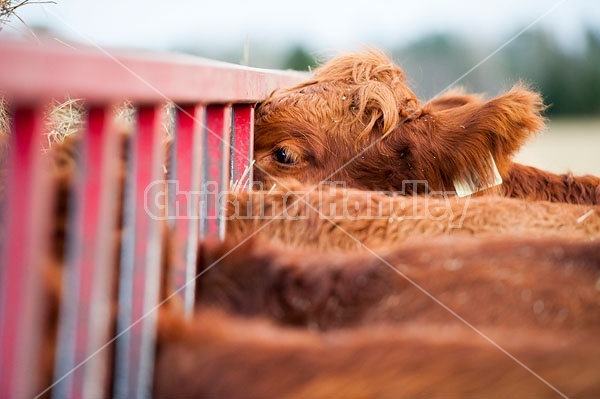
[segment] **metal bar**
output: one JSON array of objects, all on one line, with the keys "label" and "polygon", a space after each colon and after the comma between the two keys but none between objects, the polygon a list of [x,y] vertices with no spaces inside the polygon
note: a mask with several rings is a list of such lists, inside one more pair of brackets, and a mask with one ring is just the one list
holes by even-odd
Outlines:
[{"label": "metal bar", "polygon": [[162,240],[162,225],[161,218],[164,218],[164,206],[148,206],[164,195],[164,186],[161,142],[164,136],[162,121],[163,110],[161,106],[142,106],[137,109],[137,130],[133,138],[131,159],[133,163],[127,185],[123,238],[123,246],[119,287],[119,311],[117,323],[118,337],[115,358],[115,377],[114,396],[121,398],[146,398],[151,396],[155,343],[156,311],[152,311],[158,302],[160,287]]},{"label": "metal bar", "polygon": [[170,268],[170,286],[173,291],[178,291],[178,295],[184,306],[184,313],[190,317],[194,308],[196,264],[198,254],[199,216],[199,208],[201,179],[202,151],[201,143],[205,124],[205,107],[202,105],[182,106],[176,114],[176,124],[173,155],[171,165],[173,181],[168,184],[170,203],[169,218],[172,222],[175,240],[175,255],[173,264]]},{"label": "metal bar", "polygon": [[250,104],[237,104],[233,106],[233,123],[231,139],[231,164],[230,168],[231,178],[231,185],[240,188],[247,187],[252,180],[253,139],[254,129],[254,106]]},{"label": "metal bar", "polygon": [[100,103],[126,98],[133,102],[162,102],[168,99],[177,103],[219,103],[240,102],[255,103],[261,101],[275,89],[296,84],[311,76],[305,73],[267,70],[246,67],[184,55],[164,55],[100,50],[82,46],[67,47],[61,44],[45,43],[43,47],[36,44],[31,45],[21,42],[1,41],[0,46],[0,88],[7,96],[24,100],[35,100],[70,94],[71,98],[81,98]]},{"label": "metal bar", "polygon": [[87,128],[83,135],[77,167],[74,201],[74,214],[70,215],[67,249],[67,262],[63,290],[55,374],[55,380],[67,376],[54,387],[53,395],[58,398],[69,397],[107,397],[110,362],[109,350],[94,353],[110,340],[114,327],[110,321],[116,268],[115,259],[114,231],[117,227],[117,172],[116,168],[119,158],[117,132],[109,127],[112,114],[107,106],[90,107],[87,116]]},{"label": "metal bar", "polygon": [[202,205],[204,209],[200,238],[214,237],[223,240],[225,236],[225,220],[220,217],[224,205],[221,200],[224,191],[229,190],[230,144],[232,109],[230,105],[209,105],[206,109],[206,126],[204,131],[203,160],[203,177],[202,184],[203,198]]},{"label": "metal bar", "polygon": [[14,109],[13,118],[10,155],[7,163],[6,200],[1,227],[3,236],[0,259],[0,398],[21,398],[34,396],[39,386],[40,357],[42,324],[40,319],[43,304],[40,300],[40,292],[48,287],[42,287],[43,275],[49,271],[40,266],[48,263],[49,225],[49,218],[52,207],[48,174],[47,159],[41,155],[43,120],[43,110],[34,106]]}]

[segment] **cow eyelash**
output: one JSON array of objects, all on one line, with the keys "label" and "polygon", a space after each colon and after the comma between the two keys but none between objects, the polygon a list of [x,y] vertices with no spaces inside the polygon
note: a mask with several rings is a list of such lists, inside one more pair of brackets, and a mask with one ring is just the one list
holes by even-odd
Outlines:
[{"label": "cow eyelash", "polygon": [[298,163],[298,158],[296,154],[291,151],[287,148],[283,147],[278,147],[273,153],[273,158],[280,164],[288,166],[292,166]]}]

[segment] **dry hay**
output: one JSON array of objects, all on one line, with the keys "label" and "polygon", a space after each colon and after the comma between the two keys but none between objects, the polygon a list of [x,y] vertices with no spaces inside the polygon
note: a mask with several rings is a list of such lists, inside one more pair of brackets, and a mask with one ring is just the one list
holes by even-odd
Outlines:
[{"label": "dry hay", "polygon": [[[47,108],[44,115],[45,133],[46,139],[41,149],[42,151],[46,152],[56,143],[61,143],[69,136],[80,132],[85,122],[85,107],[83,99],[76,99],[68,98],[64,101],[58,100],[54,100]],[[116,126],[124,127],[123,131],[132,132],[135,121],[135,108],[130,102],[126,101],[118,105],[113,108],[114,121]],[[1,155],[4,155],[9,142],[8,138],[10,134],[10,122],[9,105],[5,98],[0,95],[0,145]],[[164,113],[164,120],[163,125],[165,136],[165,140],[169,140],[173,135],[175,120],[175,113],[176,107],[172,102],[168,102],[163,105]]]},{"label": "dry hay", "polygon": [[4,98],[0,97],[0,167],[4,167],[4,162],[8,150],[9,142],[10,120],[8,110],[8,105]]},{"label": "dry hay", "polygon": [[48,151],[54,143],[62,143],[67,137],[80,131],[84,121],[83,108],[83,102],[79,99],[70,99],[63,102],[56,101],[50,106],[46,116],[47,142],[47,147],[43,148]]},{"label": "dry hay", "polygon": [[0,133],[3,134],[8,134],[10,122],[8,111],[8,105],[5,99],[1,97],[0,98]]},{"label": "dry hay", "polygon": [[20,1],[8,0],[0,0],[0,30],[2,29],[2,25],[8,23],[10,18],[14,16],[21,22],[26,25],[25,21],[15,12],[23,6],[33,4],[56,4],[56,1],[38,1],[24,0]]}]

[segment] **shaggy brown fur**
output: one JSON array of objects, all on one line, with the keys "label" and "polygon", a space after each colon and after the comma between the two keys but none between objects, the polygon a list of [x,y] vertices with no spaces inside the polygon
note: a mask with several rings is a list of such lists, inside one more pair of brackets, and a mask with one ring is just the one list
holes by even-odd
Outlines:
[{"label": "shaggy brown fur", "polygon": [[600,305],[600,243],[585,243],[556,239],[474,239],[446,238],[418,244],[400,245],[388,250],[381,250],[378,257],[370,253],[348,255],[301,251],[269,245],[263,241],[248,242],[212,267],[212,265],[233,247],[234,242],[224,245],[207,245],[203,247],[199,271],[204,273],[197,281],[197,299],[200,306],[212,305],[245,315],[263,315],[284,324],[310,327],[323,330],[376,323],[428,322],[443,323],[451,322],[454,317],[409,281],[405,276],[472,324],[510,328],[522,326],[574,330],[600,327],[600,316],[597,311]]},{"label": "shaggy brown fur", "polygon": [[[556,392],[476,333],[457,322],[451,325],[418,322],[397,326],[374,325],[365,328],[323,333],[276,328],[262,321],[245,320],[213,312],[200,312],[190,323],[168,316],[161,320],[155,375],[154,398],[193,397],[219,398],[223,397],[240,398],[273,397],[282,398],[317,398],[340,397],[392,398],[405,397],[448,398],[477,397],[496,398],[517,397],[557,398]],[[600,394],[600,381],[597,377],[600,355],[597,339],[598,330],[572,335],[564,332],[523,326],[508,330],[494,327],[485,329],[485,334],[567,397],[594,398]]]},{"label": "shaggy brown fur", "polygon": [[429,103],[421,103],[407,86],[403,71],[383,54],[371,51],[364,54],[341,56],[317,69],[312,79],[295,87],[274,92],[257,110],[255,128],[255,178],[272,184],[273,178],[292,177],[306,183],[317,183],[321,181],[345,181],[350,187],[372,190],[398,191],[405,180],[427,180],[429,189],[439,191],[454,191],[454,181],[469,182],[480,188],[488,187],[494,179],[490,153],[504,182],[498,192],[506,196],[585,204],[600,204],[600,178],[591,176],[578,178],[568,175],[558,175],[512,163],[512,157],[525,141],[544,127],[542,98],[522,85],[517,85],[501,96],[485,101],[475,95],[453,93]]},{"label": "shaggy brown fur", "polygon": [[[504,397],[509,394],[555,397],[555,392],[441,307],[369,255],[348,257],[292,251],[259,243],[247,245],[199,279],[199,311],[190,322],[183,321],[168,305],[160,309],[154,388],[154,397],[274,397],[367,396],[390,397],[422,395],[430,397],[476,395]],[[600,265],[598,246],[558,240],[519,242],[515,240],[454,240],[426,246],[404,246],[382,256],[503,348],[568,396],[593,397],[600,392],[597,371],[600,353],[596,344],[600,331],[598,281]],[[53,268],[47,286],[50,305],[57,310],[60,294],[61,268]],[[231,244],[204,247],[204,266],[231,248]],[[246,317],[259,314],[271,318],[271,322]],[[272,321],[296,326],[292,329],[273,326]],[[216,306],[228,309],[228,314],[209,309]],[[336,331],[314,332],[301,326]]]},{"label": "shaggy brown fur", "polygon": [[[407,245],[383,254],[384,258],[493,341],[493,345],[371,255],[351,256],[301,252],[257,242],[244,245],[198,279],[199,313],[189,323],[163,312],[159,333],[154,397],[188,396],[215,397],[414,397],[492,397],[521,396],[554,397],[558,394],[496,348],[496,343],[567,396],[592,398],[600,392],[596,369],[600,365],[597,335],[600,331],[598,280],[600,276],[600,253],[598,244],[585,244],[559,240],[451,240],[419,245]],[[204,267],[208,267],[231,248],[233,243],[203,247]],[[311,328],[307,330],[276,327],[260,319],[232,318],[231,312],[248,316],[262,315],[278,323]],[[215,306],[229,311],[215,313]]]},{"label": "shaggy brown fur", "polygon": [[[562,204],[538,201],[532,202],[494,196],[460,199],[456,197],[390,196],[374,192],[328,188],[309,192],[308,188],[285,182],[293,191],[276,191],[269,193],[262,191],[235,193],[230,197],[228,207],[228,236],[235,239],[241,239],[254,232],[260,236],[298,247],[345,250],[360,249],[361,243],[370,248],[385,247],[409,240],[421,240],[426,237],[450,235],[483,237],[501,234],[526,237],[566,237],[594,240],[600,239],[600,210],[599,206]],[[333,223],[324,218],[332,218]]]}]

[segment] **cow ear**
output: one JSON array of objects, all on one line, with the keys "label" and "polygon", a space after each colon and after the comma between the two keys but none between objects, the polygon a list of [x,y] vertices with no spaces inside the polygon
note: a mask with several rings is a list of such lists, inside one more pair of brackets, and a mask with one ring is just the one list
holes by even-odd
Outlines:
[{"label": "cow ear", "polygon": [[469,104],[473,104],[482,103],[484,100],[483,95],[474,93],[469,93],[462,87],[455,87],[443,94],[432,99],[427,102],[428,108],[434,111],[439,111],[452,108],[455,108]]},{"label": "cow ear", "polygon": [[469,118],[470,123],[466,124],[464,130],[475,132],[483,136],[485,142],[504,176],[512,164],[512,158],[522,146],[534,136],[545,129],[545,119],[543,115],[546,107],[540,94],[531,90],[521,83],[512,88],[509,92],[481,104],[479,106],[475,105]]},{"label": "cow ear", "polygon": [[445,186],[454,185],[457,191],[464,193],[475,192],[501,183],[503,178],[507,177],[512,165],[512,158],[525,142],[545,127],[545,121],[542,113],[545,108],[540,95],[519,84],[506,93],[489,101],[467,103],[461,106],[439,110],[429,108],[428,115],[424,117],[430,133],[429,156],[437,162],[437,166],[444,177]]}]

